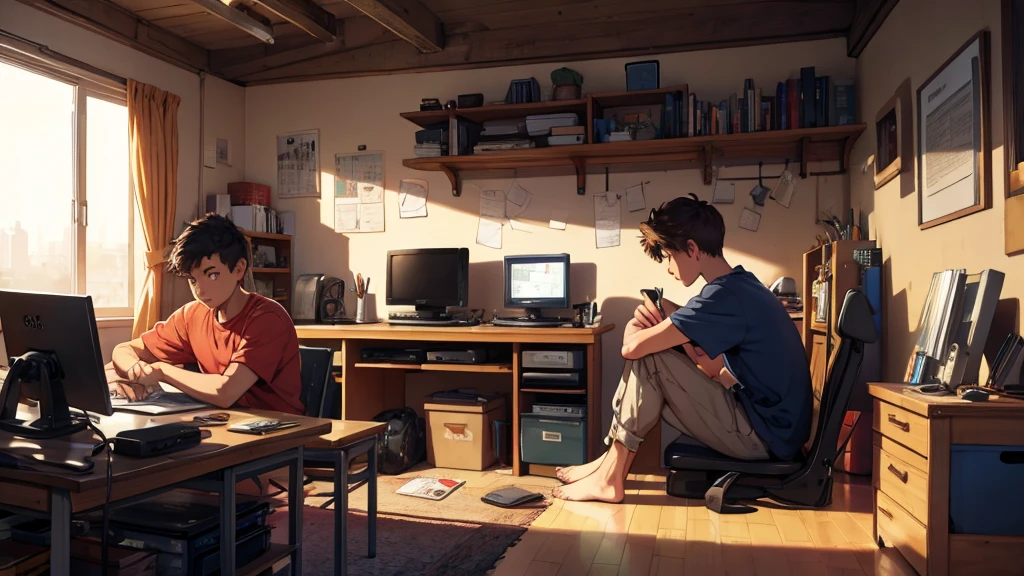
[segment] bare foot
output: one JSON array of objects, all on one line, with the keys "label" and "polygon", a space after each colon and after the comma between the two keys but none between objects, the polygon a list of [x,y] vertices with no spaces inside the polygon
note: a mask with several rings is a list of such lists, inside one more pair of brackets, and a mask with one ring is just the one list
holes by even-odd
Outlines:
[{"label": "bare foot", "polygon": [[607,480],[603,474],[593,474],[577,482],[553,489],[552,495],[557,498],[570,501],[599,501],[611,503],[621,503],[624,497],[624,489],[621,479],[617,482]]},{"label": "bare foot", "polygon": [[564,483],[568,484],[576,482],[590,475],[598,469],[603,461],[607,452],[593,461],[585,464],[576,466],[560,467],[556,468],[556,477]]}]

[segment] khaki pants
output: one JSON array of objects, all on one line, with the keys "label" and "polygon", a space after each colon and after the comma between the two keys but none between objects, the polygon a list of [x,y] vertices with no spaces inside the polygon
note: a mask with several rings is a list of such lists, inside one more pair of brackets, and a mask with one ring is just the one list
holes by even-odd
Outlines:
[{"label": "khaki pants", "polygon": [[613,421],[605,443],[611,445],[612,441],[619,441],[628,449],[635,452],[646,435],[662,416],[672,426],[716,451],[735,458],[752,460],[769,458],[768,452],[763,442],[753,430],[742,407],[731,392],[705,374],[685,355],[673,350],[667,350],[632,361],[627,361],[613,402]]}]

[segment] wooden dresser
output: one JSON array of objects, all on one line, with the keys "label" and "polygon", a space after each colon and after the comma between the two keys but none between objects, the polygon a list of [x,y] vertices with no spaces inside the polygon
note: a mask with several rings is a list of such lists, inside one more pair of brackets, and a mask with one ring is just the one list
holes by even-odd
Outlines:
[{"label": "wooden dresser", "polygon": [[[995,536],[949,533],[951,446],[964,444],[979,445],[1024,445],[1024,401],[994,397],[987,402],[968,402],[951,396],[935,397],[905,392],[904,384],[869,384],[869,391],[874,400],[873,425],[874,458],[873,469],[875,537],[880,545],[896,548],[920,574],[929,576],[969,574],[1021,574],[1024,563],[1024,536]],[[993,509],[998,508],[999,493],[992,493]],[[984,491],[987,487],[979,484],[975,489]]]}]

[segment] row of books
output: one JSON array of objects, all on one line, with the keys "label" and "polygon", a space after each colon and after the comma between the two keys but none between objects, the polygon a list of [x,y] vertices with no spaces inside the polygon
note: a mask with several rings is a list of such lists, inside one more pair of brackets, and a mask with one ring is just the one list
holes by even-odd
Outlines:
[{"label": "row of books", "polygon": [[850,78],[833,78],[829,76],[816,76],[814,67],[801,68],[800,78],[776,83],[773,96],[770,88],[756,87],[752,79],[745,79],[742,91],[716,103],[700,99],[684,85],[677,90],[666,95],[661,124],[662,138],[674,138],[847,125],[856,123],[856,101],[854,80]]}]

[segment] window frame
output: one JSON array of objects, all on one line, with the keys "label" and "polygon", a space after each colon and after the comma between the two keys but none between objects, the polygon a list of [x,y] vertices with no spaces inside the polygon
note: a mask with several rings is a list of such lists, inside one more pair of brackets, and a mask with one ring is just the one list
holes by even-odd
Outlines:
[{"label": "window frame", "polygon": [[[73,158],[74,181],[71,196],[74,245],[72,249],[75,257],[72,273],[72,284],[76,294],[87,295],[87,234],[89,219],[87,180],[87,106],[89,97],[127,106],[126,86],[102,72],[83,65],[75,65],[63,60],[70,60],[51,53],[46,49],[6,36],[0,36],[0,63],[16,67],[73,86],[75,119],[72,137],[75,143]],[[128,244],[128,307],[96,307],[94,311],[97,319],[132,318],[137,297],[135,284],[136,268],[139,264],[135,248],[136,209],[134,184],[129,164],[129,172],[126,176],[128,184]]]}]

